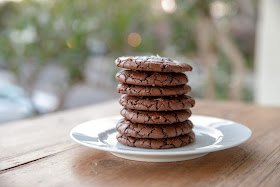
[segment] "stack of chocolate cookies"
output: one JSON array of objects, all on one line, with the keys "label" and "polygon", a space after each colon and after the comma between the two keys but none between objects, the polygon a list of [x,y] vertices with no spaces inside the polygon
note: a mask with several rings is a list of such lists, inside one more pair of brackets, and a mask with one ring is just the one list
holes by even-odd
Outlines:
[{"label": "stack of chocolate cookies", "polygon": [[121,111],[121,114],[124,118],[119,121],[116,127],[118,131],[117,140],[124,145],[136,147],[157,149],[172,148],[180,147],[188,144],[194,141],[195,136],[192,130],[193,125],[189,118],[192,114],[190,110],[195,104],[195,100],[186,94],[191,91],[191,87],[187,85],[188,77],[183,72],[193,70],[190,65],[158,56],[131,56],[127,57],[120,57],[116,59],[115,64],[119,67],[128,69],[130,70],[122,70],[116,74],[116,79],[120,82],[117,88],[118,93],[125,94],[120,98],[119,103],[124,107]]}]

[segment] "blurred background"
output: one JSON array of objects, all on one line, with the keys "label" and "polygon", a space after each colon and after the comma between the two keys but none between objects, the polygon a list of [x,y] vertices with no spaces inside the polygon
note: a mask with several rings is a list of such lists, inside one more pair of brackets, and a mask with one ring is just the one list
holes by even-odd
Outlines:
[{"label": "blurred background", "polygon": [[249,0],[153,0],[149,1],[135,0],[104,1],[100,0],[0,0],[0,123],[91,104],[107,101],[119,97],[116,91],[115,73],[120,70],[114,65],[114,61],[118,56],[131,55],[158,55],[190,63],[194,68],[194,72],[188,73],[193,97],[215,100],[230,100],[272,105],[280,105],[279,85],[274,82],[280,79],[277,71],[280,67],[279,57],[280,2],[276,0],[261,1]]}]

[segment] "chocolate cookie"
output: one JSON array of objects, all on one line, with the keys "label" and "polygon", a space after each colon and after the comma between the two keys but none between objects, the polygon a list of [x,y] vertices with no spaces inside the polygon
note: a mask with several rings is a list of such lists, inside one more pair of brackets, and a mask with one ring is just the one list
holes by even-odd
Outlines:
[{"label": "chocolate cookie", "polygon": [[157,56],[128,56],[124,57],[120,57],[115,60],[115,64],[119,67],[124,68],[135,70],[147,71],[160,72],[179,72],[192,71],[192,67],[186,63],[180,62],[163,57]]},{"label": "chocolate cookie", "polygon": [[123,96],[119,99],[119,103],[126,108],[138,110],[153,111],[168,111],[179,110],[183,110],[191,108],[195,105],[195,99],[191,97],[186,95],[182,95],[175,97],[140,97],[125,95],[121,95]]},{"label": "chocolate cookie", "polygon": [[190,110],[189,109],[177,111],[165,112],[166,111],[162,112],[142,111],[134,110],[123,108],[120,113],[124,117],[128,120],[129,120],[135,123],[152,124],[170,124],[174,123],[183,122],[187,120],[191,115],[192,114]]},{"label": "chocolate cookie", "polygon": [[128,146],[134,147],[147,148],[156,149],[175,148],[183,146],[191,143],[194,141],[195,135],[193,131],[191,131],[191,132],[185,135],[180,136],[171,138],[154,139],[148,138],[136,138],[127,136],[120,134],[117,135],[117,141],[121,143]]},{"label": "chocolate cookie", "polygon": [[188,120],[183,122],[177,123],[175,123],[171,125],[164,125],[156,124],[152,125],[150,124],[145,124],[133,123],[130,121],[123,118],[118,123],[116,127],[119,133],[124,135],[127,136],[139,138],[156,138],[154,139],[163,138],[169,138],[184,135],[190,133],[193,127],[193,126],[192,122]]},{"label": "chocolate cookie", "polygon": [[173,86],[185,84],[188,82],[188,77],[183,73],[168,73],[152,72],[138,71],[126,70],[122,70],[116,74],[116,80],[123,83],[135,85],[150,86],[162,86],[160,87],[167,86]]},{"label": "chocolate cookie", "polygon": [[123,83],[119,83],[117,88],[117,92],[119,93],[137,96],[169,96],[182,95],[187,93],[191,91],[191,87],[190,86],[186,84],[177,86],[156,87],[150,86],[143,86],[131,85]]}]

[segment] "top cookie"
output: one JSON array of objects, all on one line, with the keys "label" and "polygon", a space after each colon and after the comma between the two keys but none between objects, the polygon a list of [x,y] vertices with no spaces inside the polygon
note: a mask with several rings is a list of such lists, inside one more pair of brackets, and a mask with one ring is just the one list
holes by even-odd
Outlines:
[{"label": "top cookie", "polygon": [[179,72],[192,71],[192,67],[186,63],[181,62],[158,56],[123,56],[125,57],[120,57],[115,60],[115,64],[119,67],[124,68],[135,70],[145,71],[164,72]]}]

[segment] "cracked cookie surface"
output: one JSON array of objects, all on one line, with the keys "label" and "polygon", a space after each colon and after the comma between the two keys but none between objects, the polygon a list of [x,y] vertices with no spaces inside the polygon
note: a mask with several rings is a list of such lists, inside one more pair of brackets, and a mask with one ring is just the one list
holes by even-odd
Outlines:
[{"label": "cracked cookie surface", "polygon": [[137,110],[154,111],[168,111],[179,110],[183,110],[191,108],[195,105],[195,99],[190,96],[185,95],[181,95],[176,97],[139,97],[126,95],[122,95],[120,99],[119,98],[119,103],[126,108]]},{"label": "cracked cookie surface", "polygon": [[123,68],[127,68],[128,69],[145,71],[164,72],[179,72],[192,71],[192,67],[189,64],[169,59],[164,57],[156,56],[126,56],[122,57],[118,57],[115,61],[116,66]]},{"label": "cracked cookie surface", "polygon": [[128,84],[136,85],[149,86],[173,86],[186,84],[188,82],[188,78],[186,74],[182,73],[172,73],[152,72],[138,71],[126,70],[122,70],[117,73],[115,78],[120,82]]},{"label": "cracked cookie surface", "polygon": [[188,85],[187,84],[176,86],[157,87],[153,86],[140,86],[127,84],[123,83],[119,83],[117,88],[117,92],[123,94],[125,94],[137,96],[169,96],[182,95],[187,93],[191,91],[191,87]]},{"label": "cracked cookie surface", "polygon": [[193,126],[192,122],[188,120],[183,122],[177,123],[175,123],[171,125],[151,124],[146,125],[148,124],[133,123],[130,121],[123,118],[117,123],[116,127],[119,133],[124,135],[127,136],[139,138],[157,138],[155,139],[162,138],[168,138],[175,137],[183,135],[190,133],[193,127]]},{"label": "cracked cookie surface", "polygon": [[145,148],[158,149],[175,148],[183,146],[191,143],[194,141],[195,135],[193,131],[191,131],[191,132],[185,135],[177,136],[179,137],[167,138],[156,139],[148,138],[137,138],[126,136],[122,134],[118,134],[117,137],[118,142],[119,142],[125,145],[133,147]]},{"label": "cracked cookie surface", "polygon": [[166,111],[157,112],[151,111],[142,111],[134,110],[123,108],[120,113],[124,118],[135,123],[152,124],[171,124],[175,123],[182,122],[186,121],[191,115],[192,114],[190,110],[189,109],[183,110],[166,112]]}]

